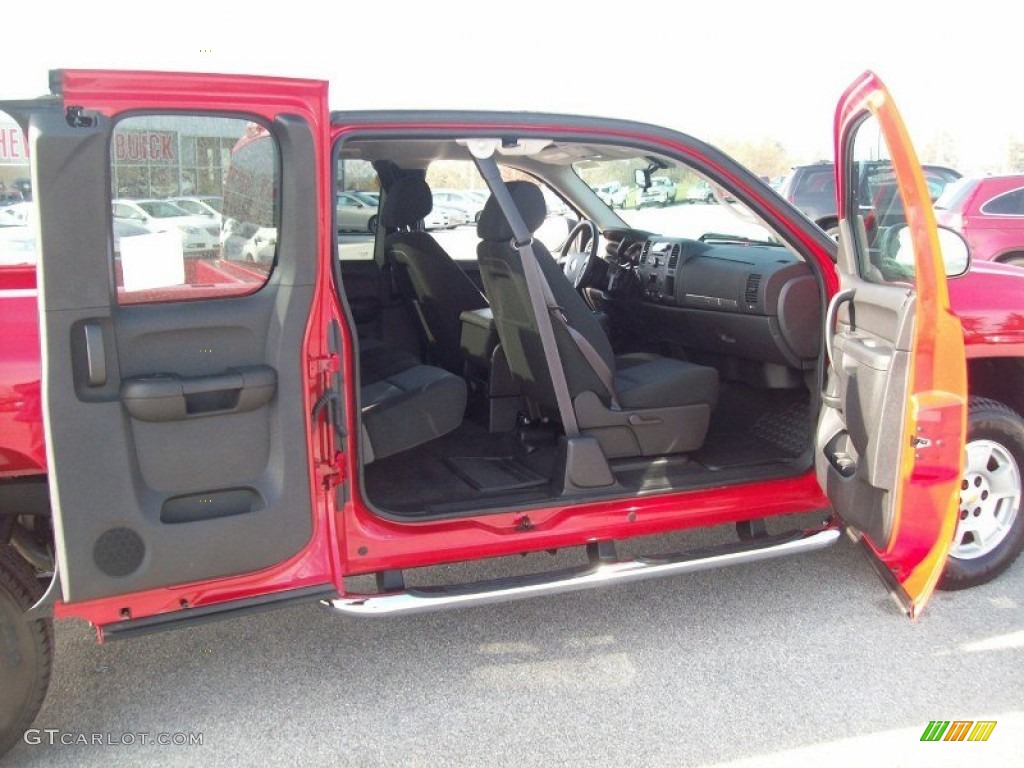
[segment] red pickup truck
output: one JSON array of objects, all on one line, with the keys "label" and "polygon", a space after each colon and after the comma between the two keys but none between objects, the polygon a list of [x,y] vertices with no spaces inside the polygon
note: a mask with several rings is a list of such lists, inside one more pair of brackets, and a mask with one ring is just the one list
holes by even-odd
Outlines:
[{"label": "red pickup truck", "polygon": [[[52,617],[91,621],[101,641],[315,599],[341,614],[372,617],[459,607],[672,575],[821,549],[846,531],[866,549],[900,607],[916,617],[936,585],[954,589],[986,581],[1013,563],[1022,543],[1024,272],[1000,265],[970,265],[963,239],[935,227],[927,186],[892,101],[875,75],[865,73],[845,92],[836,113],[838,244],[747,170],[709,145],[673,131],[633,122],[527,113],[328,112],[325,82],[220,75],[59,70],[49,98],[0,104],[31,139],[35,208],[26,265],[0,268],[0,628],[0,751],[19,739],[45,696],[52,656]],[[427,566],[556,548],[579,551],[579,568],[469,584],[417,587]],[[612,211],[595,190],[613,182],[650,187],[654,177],[692,173],[718,191],[722,205]],[[617,542],[722,523],[736,526],[737,541],[713,549],[621,557]],[[434,235],[423,230],[435,189],[460,185],[492,192],[476,225]],[[339,234],[336,194],[345,189],[377,190],[380,203],[373,235]],[[856,194],[857,163],[890,163],[901,203],[883,215]],[[175,196],[218,201],[221,220],[208,225],[174,209]],[[347,576],[375,575],[377,590],[352,591]],[[214,250],[194,248],[207,225],[219,233]],[[152,201],[132,233],[117,226],[141,206]],[[812,528],[783,517],[822,510]]]}]

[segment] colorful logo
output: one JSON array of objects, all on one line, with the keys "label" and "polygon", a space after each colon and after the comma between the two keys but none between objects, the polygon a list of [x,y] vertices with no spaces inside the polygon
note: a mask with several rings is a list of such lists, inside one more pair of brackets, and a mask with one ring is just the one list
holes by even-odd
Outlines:
[{"label": "colorful logo", "polygon": [[997,721],[930,721],[921,737],[920,741],[987,741],[997,725]]}]

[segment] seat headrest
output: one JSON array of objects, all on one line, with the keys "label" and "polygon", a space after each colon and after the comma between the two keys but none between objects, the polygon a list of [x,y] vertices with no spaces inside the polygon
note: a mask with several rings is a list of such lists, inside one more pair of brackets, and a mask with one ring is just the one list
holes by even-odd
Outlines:
[{"label": "seat headrest", "polygon": [[[531,233],[536,231],[543,223],[547,214],[546,204],[542,192],[536,184],[526,181],[506,182],[507,189]],[[488,199],[478,221],[477,234],[481,239],[491,241],[507,241],[513,238],[513,233],[495,197],[491,195]]]},{"label": "seat headrest", "polygon": [[425,180],[418,176],[406,176],[395,181],[387,191],[380,216],[383,226],[390,229],[398,227],[411,226],[429,214],[433,207],[433,199],[431,191]]}]

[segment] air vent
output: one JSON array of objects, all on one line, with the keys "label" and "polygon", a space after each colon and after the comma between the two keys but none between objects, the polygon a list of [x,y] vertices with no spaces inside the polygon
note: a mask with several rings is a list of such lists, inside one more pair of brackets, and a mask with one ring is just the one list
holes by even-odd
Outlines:
[{"label": "air vent", "polygon": [[644,244],[641,254],[640,259],[640,263],[642,264],[646,263],[647,257],[651,247],[651,241],[647,240]]},{"label": "air vent", "polygon": [[673,247],[670,255],[668,263],[668,267],[670,270],[675,268],[677,266],[680,254],[681,246],[677,242]]},{"label": "air vent", "polygon": [[761,275],[757,274],[750,274],[747,280],[744,297],[745,303],[749,305],[756,305],[758,301],[758,297]]}]

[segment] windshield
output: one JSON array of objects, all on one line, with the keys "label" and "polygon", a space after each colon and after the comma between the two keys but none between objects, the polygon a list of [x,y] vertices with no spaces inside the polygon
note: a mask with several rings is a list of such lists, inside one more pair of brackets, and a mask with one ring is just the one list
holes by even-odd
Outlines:
[{"label": "windshield", "polygon": [[[738,242],[779,242],[770,229],[764,226],[748,208],[696,173],[684,167],[666,165],[652,172],[651,185],[646,191],[635,184],[635,171],[650,168],[651,162],[646,156],[630,159],[610,159],[588,160],[575,163],[573,169],[630,227],[671,237]],[[616,198],[609,198],[610,189],[616,190]]]},{"label": "windshield", "polygon": [[198,215],[209,215],[209,211],[203,207],[200,203],[189,200],[180,200],[173,203],[176,205],[186,211],[186,212]]},{"label": "windshield", "polygon": [[138,202],[139,207],[151,216],[158,218],[171,218],[175,217],[188,216],[188,212],[174,204],[164,201]]}]

